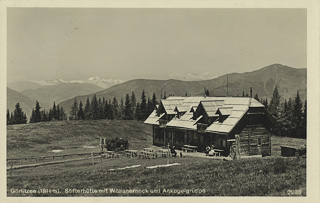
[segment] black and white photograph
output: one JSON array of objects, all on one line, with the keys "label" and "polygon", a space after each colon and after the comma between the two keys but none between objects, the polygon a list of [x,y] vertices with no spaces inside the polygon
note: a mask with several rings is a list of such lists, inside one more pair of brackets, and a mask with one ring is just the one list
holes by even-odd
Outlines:
[{"label": "black and white photograph", "polygon": [[[132,7],[32,6],[6,7],[6,76],[6,94],[2,98],[6,115],[5,134],[5,187],[2,192],[8,197],[208,197],[294,197],[307,198],[313,189],[309,185],[310,160],[319,160],[318,148],[315,152],[309,138],[318,141],[319,129],[311,130],[309,113],[319,113],[319,87],[309,86],[312,82],[310,71],[320,68],[310,64],[308,41],[309,34],[308,7],[281,7],[277,8],[257,7]],[[314,117],[313,124],[318,121],[319,117]]]}]

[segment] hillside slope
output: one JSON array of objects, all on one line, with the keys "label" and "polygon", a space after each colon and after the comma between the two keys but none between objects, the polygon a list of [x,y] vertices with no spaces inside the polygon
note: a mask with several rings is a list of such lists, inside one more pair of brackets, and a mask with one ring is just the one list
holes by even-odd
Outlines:
[{"label": "hillside slope", "polygon": [[33,108],[34,108],[35,104],[36,101],[27,96],[9,88],[7,88],[7,110],[8,108],[10,112],[13,112],[17,103],[19,103],[24,113],[26,113],[27,117],[27,119],[29,119]]},{"label": "hillside slope", "polygon": [[[204,89],[206,87],[209,91],[211,96],[227,96],[227,75],[228,77],[228,96],[241,96],[243,91],[249,94],[250,87],[253,87],[253,95],[257,93],[260,98],[270,98],[275,86],[278,85],[279,91],[283,98],[293,97],[296,95],[296,91],[300,91],[300,95],[303,100],[306,96],[306,81],[307,69],[297,69],[279,64],[274,64],[252,72],[240,73],[232,73],[214,79],[202,81],[195,81],[165,80],[155,80],[139,79],[126,82],[95,93],[97,97],[104,97],[109,99],[115,96],[117,99],[124,98],[126,93],[130,93],[134,91],[138,100],[140,100],[142,90],[145,90],[146,96],[151,98],[153,91],[159,100],[160,95],[166,93],[166,95],[173,94],[177,96],[183,96],[187,93],[188,96],[194,96],[203,95]],[[74,98],[63,102],[60,104],[66,109],[70,109],[72,105]],[[86,97],[92,98],[93,94],[88,94],[90,95],[78,96],[77,95],[76,100],[85,102]]]},{"label": "hillside slope", "polygon": [[30,89],[22,91],[21,93],[27,95],[32,98],[39,101],[41,107],[47,109],[52,108],[53,103],[56,102],[56,104],[58,104],[63,101],[70,99],[76,96],[89,94],[102,90],[103,88],[97,86],[92,84],[72,83],[65,83],[56,85],[48,86],[44,86],[40,88],[36,89]]}]

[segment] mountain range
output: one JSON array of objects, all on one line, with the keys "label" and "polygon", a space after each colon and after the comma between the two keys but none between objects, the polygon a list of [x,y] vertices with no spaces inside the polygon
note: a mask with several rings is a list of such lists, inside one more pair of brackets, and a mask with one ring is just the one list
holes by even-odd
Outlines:
[{"label": "mountain range", "polygon": [[298,69],[279,64],[274,64],[255,71],[243,73],[233,73],[221,76],[215,79],[198,81],[165,80],[159,80],[137,79],[118,84],[106,89],[94,93],[81,96],[77,96],[71,99],[65,101],[59,104],[66,110],[69,111],[75,99],[84,103],[87,97],[92,98],[95,93],[98,98],[104,97],[107,99],[111,99],[115,97],[119,100],[126,97],[124,96],[128,93],[135,92],[137,100],[140,101],[141,92],[144,90],[147,97],[151,97],[154,92],[159,100],[160,95],[167,95],[183,96],[187,94],[189,96],[195,96],[204,95],[204,89],[209,90],[210,96],[237,96],[241,96],[243,92],[249,94],[251,86],[253,89],[253,95],[258,94],[259,98],[271,98],[275,86],[278,86],[279,92],[283,99],[294,97],[298,90],[303,101],[306,97],[307,91],[307,69]]},{"label": "mountain range", "polygon": [[62,79],[46,80],[28,81],[24,81],[12,82],[8,84],[8,87],[16,91],[20,92],[29,89],[36,89],[45,86],[52,86],[62,84],[70,84],[74,83],[89,84],[95,85],[105,89],[114,85],[122,83],[124,81],[117,79],[109,79],[101,78],[97,76],[93,77],[91,77],[87,79],[81,80],[66,80]]},{"label": "mountain range", "polygon": [[102,90],[103,88],[92,84],[80,83],[60,83],[62,84],[55,85],[41,86],[35,89],[29,89],[18,92],[7,87],[7,108],[10,112],[14,111],[15,104],[19,102],[23,110],[27,115],[28,119],[31,114],[32,109],[35,108],[35,101],[38,100],[42,109],[49,110],[52,106],[55,101],[56,105],[64,101],[80,95],[85,95],[93,93]]}]

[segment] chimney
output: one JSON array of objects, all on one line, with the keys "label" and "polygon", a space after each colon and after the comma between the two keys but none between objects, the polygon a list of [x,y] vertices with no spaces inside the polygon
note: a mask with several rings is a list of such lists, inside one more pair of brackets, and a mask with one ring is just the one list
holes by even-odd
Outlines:
[{"label": "chimney", "polygon": [[250,96],[252,99],[252,87],[250,87]]}]

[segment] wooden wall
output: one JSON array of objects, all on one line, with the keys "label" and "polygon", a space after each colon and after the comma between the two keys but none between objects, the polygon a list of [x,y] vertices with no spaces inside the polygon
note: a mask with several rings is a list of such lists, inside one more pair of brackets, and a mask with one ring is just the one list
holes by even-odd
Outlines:
[{"label": "wooden wall", "polygon": [[266,156],[270,156],[271,154],[271,138],[270,134],[266,128],[262,125],[261,124],[259,125],[248,125],[243,129],[239,135],[240,135],[240,155],[243,156],[259,155]]}]

